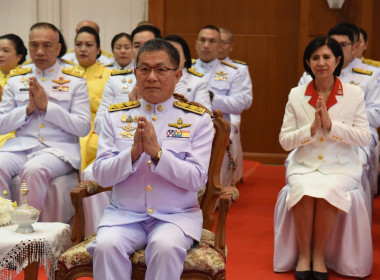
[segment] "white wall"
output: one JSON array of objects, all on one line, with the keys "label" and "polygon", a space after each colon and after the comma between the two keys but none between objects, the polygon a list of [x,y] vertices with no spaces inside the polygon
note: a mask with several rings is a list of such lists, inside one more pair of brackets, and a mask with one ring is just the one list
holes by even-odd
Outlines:
[{"label": "white wall", "polygon": [[101,49],[111,52],[110,44],[113,36],[121,32],[131,33],[137,23],[143,20],[147,20],[148,14],[148,0],[0,0],[0,35],[11,33],[19,35],[27,46],[28,40],[28,34],[30,26],[35,23],[41,21],[49,22],[57,26],[62,32],[65,38],[68,50],[73,49],[75,33],[75,27],[80,20],[88,19],[97,22],[100,28]]}]

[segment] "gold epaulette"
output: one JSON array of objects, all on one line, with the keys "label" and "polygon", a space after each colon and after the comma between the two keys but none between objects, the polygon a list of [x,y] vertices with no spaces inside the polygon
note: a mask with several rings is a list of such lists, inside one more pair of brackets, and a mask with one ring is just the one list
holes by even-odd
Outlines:
[{"label": "gold epaulette", "polygon": [[191,62],[193,64],[197,63],[196,62],[196,59],[193,59],[192,57]]},{"label": "gold epaulette", "polygon": [[117,69],[113,69],[111,73],[111,76],[122,75],[130,74],[133,73],[133,70],[129,69],[121,70]]},{"label": "gold epaulette", "polygon": [[25,68],[19,67],[10,71],[10,77],[18,76],[20,75],[24,75],[29,73],[32,72],[32,68]]},{"label": "gold epaulette", "polygon": [[76,64],[72,61],[66,60],[68,59],[63,59],[61,58],[60,60],[65,63],[68,64],[75,66]]},{"label": "gold epaulette", "polygon": [[371,76],[373,72],[369,70],[366,70],[358,68],[352,68],[352,71],[356,73],[362,74],[369,75]]},{"label": "gold epaulette", "polygon": [[197,114],[203,115],[203,114],[205,110],[204,108],[201,108],[197,106],[188,104],[183,102],[177,101],[176,100],[173,104],[174,106],[184,110],[190,111]]},{"label": "gold epaulette", "polygon": [[380,61],[378,61],[366,58],[363,57],[362,60],[363,63],[373,66],[378,67],[380,67]]},{"label": "gold epaulette", "polygon": [[138,100],[136,101],[131,101],[120,103],[109,105],[108,110],[110,112],[116,111],[129,109],[134,108],[140,106],[140,101]]},{"label": "gold epaulette", "polygon": [[232,60],[233,62],[244,65],[247,65],[247,63],[239,60],[233,59]]},{"label": "gold epaulette", "polygon": [[82,78],[84,75],[84,71],[78,69],[74,67],[68,68],[70,67],[64,67],[62,70],[62,72],[68,75],[74,76],[80,78]]},{"label": "gold epaulette", "polygon": [[23,65],[28,65],[33,63],[33,61],[31,60],[27,60],[21,65],[25,66]]},{"label": "gold epaulette", "polygon": [[115,65],[113,64],[115,63],[110,63],[108,64],[103,65],[101,66],[108,67]]},{"label": "gold epaulette", "polygon": [[74,50],[70,50],[65,53],[68,54],[74,52]]},{"label": "gold epaulette", "polygon": [[235,69],[239,68],[237,66],[232,64],[233,63],[229,63],[223,60],[221,60],[221,63]]},{"label": "gold epaulette", "polygon": [[187,68],[187,71],[192,74],[199,77],[203,77],[205,75],[203,74],[199,72],[198,72],[192,68]]},{"label": "gold epaulette", "polygon": [[103,55],[109,58],[112,58],[113,56],[113,54],[107,52],[102,50],[101,53]]}]

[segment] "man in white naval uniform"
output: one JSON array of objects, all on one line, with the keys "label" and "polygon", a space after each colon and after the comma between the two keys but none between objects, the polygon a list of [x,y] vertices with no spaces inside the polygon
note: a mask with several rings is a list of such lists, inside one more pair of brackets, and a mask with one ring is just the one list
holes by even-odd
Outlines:
[{"label": "man in white naval uniform", "polygon": [[[248,110],[251,106],[253,98],[252,87],[252,83],[247,63],[237,60],[232,60],[229,56],[233,49],[233,36],[230,30],[223,28],[219,28],[221,36],[221,46],[218,58],[232,64],[236,66],[241,76],[242,90],[246,97],[247,102],[246,102],[244,110]],[[231,149],[232,158],[236,158],[236,170],[234,174],[234,179],[238,182],[242,180],[243,176],[243,154],[240,135],[241,115],[231,115],[231,133],[230,137],[232,142],[230,147]]]},{"label": "man in white naval uniform", "polygon": [[[380,87],[378,82],[378,78],[380,74],[379,70],[371,71],[368,68],[360,59],[355,58],[356,46],[357,46],[354,42],[354,36],[351,30],[343,25],[337,25],[329,31],[328,36],[338,41],[342,48],[344,56],[344,63],[339,78],[342,82],[354,84],[359,86],[363,89],[368,121],[369,121],[371,133],[372,135],[370,144],[366,147],[360,147],[359,152],[360,158],[363,165],[363,171],[362,182],[367,198],[369,208],[371,208],[372,198],[372,193],[373,186],[370,185],[372,173],[377,174],[377,170],[374,170],[371,158],[373,158],[375,154],[375,148],[377,144],[378,138],[377,128],[380,126]],[[300,80],[298,85],[308,84],[312,79],[309,74],[304,73]]]},{"label": "man in white naval uniform", "polygon": [[[95,131],[99,136],[105,112],[108,110],[108,106],[114,103],[134,101],[142,98],[136,86],[136,79],[133,71],[125,70],[121,70],[123,71],[113,72],[115,75],[111,75],[103,91],[101,103],[98,109],[95,120]],[[85,224],[85,233],[91,234],[95,231],[105,207],[109,205],[110,197],[110,192],[103,192],[96,195],[84,199],[84,213],[90,213],[91,217],[91,222]],[[142,25],[137,27],[132,31],[131,35],[133,63],[137,56],[138,51],[143,44],[147,41],[156,38],[161,38],[160,30],[157,27],[149,25]],[[82,178],[84,180],[95,180],[95,179],[92,173],[92,163],[83,171]],[[132,69],[136,66],[133,65]]]},{"label": "man in white naval uniform", "polygon": [[[106,66],[114,63],[114,59],[112,54],[109,53],[102,50],[101,54],[97,60],[101,65]],[[99,34],[100,29],[98,24],[93,21],[89,20],[82,20],[77,24],[76,28],[76,32],[78,32],[81,27],[87,26],[92,28]],[[66,60],[71,63],[75,65],[78,65],[78,61],[75,55],[75,51],[70,49],[67,53],[62,56],[62,59]]]},{"label": "man in white naval uniform", "polygon": [[213,136],[213,126],[210,116],[200,108],[176,101],[172,96],[176,84],[181,76],[178,51],[168,42],[161,39],[152,39],[142,46],[138,53],[136,71],[137,83],[144,99],[111,105],[105,118],[98,145],[98,156],[94,163],[93,172],[97,182],[105,186],[113,186],[112,195],[112,203],[105,211],[99,226],[96,240],[88,246],[87,250],[93,255],[94,280],[131,279],[132,268],[129,256],[139,249],[146,247],[145,256],[147,267],[145,279],[161,279],[180,280],[186,256],[194,241],[199,241],[202,229],[202,214],[197,201],[197,192],[206,183]]},{"label": "man in white naval uniform", "polygon": [[[208,81],[208,86],[210,93],[212,110],[218,109],[223,112],[223,118],[231,123],[230,114],[240,115],[249,101],[246,94],[243,93],[241,83],[241,76],[236,66],[227,62],[218,60],[219,51],[221,42],[220,32],[218,28],[212,25],[207,25],[200,30],[196,43],[196,50],[199,58],[196,61],[192,68],[198,72],[202,73]],[[231,164],[226,152],[223,162],[221,173],[221,181],[223,185],[231,185]]]},{"label": "man in white naval uniform", "polygon": [[79,137],[84,136],[90,131],[90,111],[87,86],[85,81],[80,73],[73,72],[70,68],[64,68],[57,58],[60,52],[59,33],[54,25],[47,23],[37,23],[31,27],[29,35],[29,52],[34,63],[31,68],[22,68],[12,74],[4,91],[3,100],[0,104],[0,134],[16,130],[16,137],[8,140],[0,150],[0,190],[8,190],[13,176],[20,175],[20,179],[26,181],[30,189],[29,194],[29,204],[39,209],[43,207],[50,180],[80,167],[80,154]]}]

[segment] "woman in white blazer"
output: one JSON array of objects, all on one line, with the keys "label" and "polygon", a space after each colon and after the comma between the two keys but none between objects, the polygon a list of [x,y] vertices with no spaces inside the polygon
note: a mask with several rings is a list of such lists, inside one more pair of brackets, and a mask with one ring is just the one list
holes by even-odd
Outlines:
[{"label": "woman in white blazer", "polygon": [[370,133],[362,91],[360,87],[343,83],[337,78],[340,74],[343,63],[343,54],[342,49],[338,42],[328,37],[318,37],[309,43],[305,50],[303,60],[305,70],[313,77],[313,81],[306,85],[293,88],[290,93],[279,138],[281,146],[288,151],[295,149],[288,165],[286,175],[291,189],[286,199],[287,208],[292,212],[299,248],[299,255],[295,275],[296,279],[328,279],[328,274],[324,258],[324,250],[339,211],[347,213],[351,206],[349,191],[360,186],[362,169],[358,154],[358,146],[366,146],[370,139]]}]

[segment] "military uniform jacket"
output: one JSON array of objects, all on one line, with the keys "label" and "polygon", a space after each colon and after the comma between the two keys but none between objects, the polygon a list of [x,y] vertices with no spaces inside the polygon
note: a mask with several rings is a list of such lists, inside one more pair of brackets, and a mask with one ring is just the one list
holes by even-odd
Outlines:
[{"label": "military uniform jacket", "polygon": [[[207,181],[208,171],[213,135],[213,125],[209,115],[205,113],[201,115],[173,106],[174,98],[172,97],[160,104],[150,104],[142,99],[140,106],[129,110],[123,110],[106,113],[98,144],[98,154],[93,166],[93,173],[96,180],[101,186],[113,186],[111,205],[106,208],[99,226],[113,226],[140,222],[152,217],[175,224],[182,229],[184,233],[197,240],[201,238],[202,224],[202,213],[198,204],[197,193]],[[153,123],[162,152],[161,158],[156,166],[145,152],[132,164],[131,159],[131,147],[133,143],[133,135],[129,134],[137,124],[133,122],[123,121],[143,114],[149,120],[153,118]],[[181,118],[183,128],[176,128],[175,125],[179,123]]]},{"label": "military uniform jacket", "polygon": [[[135,86],[136,82],[136,78],[132,69],[117,71],[113,70],[104,88],[102,95],[100,104],[96,113],[94,124],[94,128],[95,132],[99,135],[102,126],[102,122],[104,117],[105,112],[108,110],[108,106],[115,103],[128,102],[129,100],[129,94]],[[130,71],[126,70],[132,70]]]},{"label": "military uniform jacket", "polygon": [[[16,137],[8,140],[0,150],[13,152],[18,151],[24,151],[38,146],[44,144],[48,147],[54,148],[61,152],[64,156],[64,160],[68,161],[73,167],[78,169],[80,165],[80,152],[79,137],[87,135],[90,130],[90,122],[91,118],[88,93],[85,79],[66,74],[62,72],[62,65],[57,61],[53,66],[43,71],[37,68],[34,64],[29,73],[12,77],[9,79],[3,95],[3,100],[0,104],[0,134],[4,134],[16,129]],[[26,114],[26,108],[29,102],[29,77],[36,77],[38,81],[44,89],[48,97],[48,103],[46,112],[42,113],[37,110],[28,117]]]},{"label": "military uniform jacket", "polygon": [[[207,109],[211,110],[211,104],[207,81],[204,75],[200,73],[195,73],[189,72],[186,68],[182,68],[182,76],[180,80],[177,84],[175,88],[175,92],[183,95],[190,101],[194,101],[199,103],[206,107]],[[202,77],[197,75],[198,74],[202,75]]]},{"label": "military uniform jacket", "polygon": [[229,114],[241,114],[245,107],[245,96],[242,91],[239,73],[237,69],[227,66],[217,59],[214,60],[208,63],[203,62],[198,58],[192,68],[197,71],[205,75],[208,82],[208,89],[214,93],[212,104],[212,110],[217,109],[223,111],[223,117],[230,123],[230,118]]},{"label": "military uniform jacket", "polygon": [[248,67],[248,65],[240,63],[237,63],[236,60],[232,60],[231,58],[227,57],[223,60],[234,65],[237,67],[241,77],[241,83],[242,91],[245,95],[246,100],[244,109],[246,110],[250,108],[252,103],[253,98],[252,87],[252,83]]},{"label": "military uniform jacket", "polygon": [[337,103],[329,108],[328,112],[332,122],[332,126],[330,132],[319,129],[312,137],[310,128],[315,118],[315,108],[308,103],[311,97],[305,94],[308,85],[300,86],[292,89],[286,106],[284,118],[279,138],[281,146],[287,151],[297,148],[287,167],[287,177],[293,174],[303,174],[317,170],[326,174],[332,174],[336,173],[345,174],[354,178],[360,181],[361,177],[362,169],[358,153],[358,146],[365,146],[369,144],[370,138],[370,134],[363,95],[363,91],[358,87],[346,83],[342,83],[342,94],[336,96]]},{"label": "military uniform jacket", "polygon": [[[344,69],[342,69],[341,74],[338,78],[343,82],[352,84],[358,86],[363,89],[364,93],[364,97],[367,114],[368,121],[371,128],[371,133],[372,133],[376,144],[378,138],[377,129],[380,125],[380,87],[377,80],[377,76],[379,75],[379,72],[373,72],[359,71],[368,69],[363,64],[360,59],[356,58]],[[299,81],[299,85],[308,84],[312,79],[310,75],[305,72]]]}]

